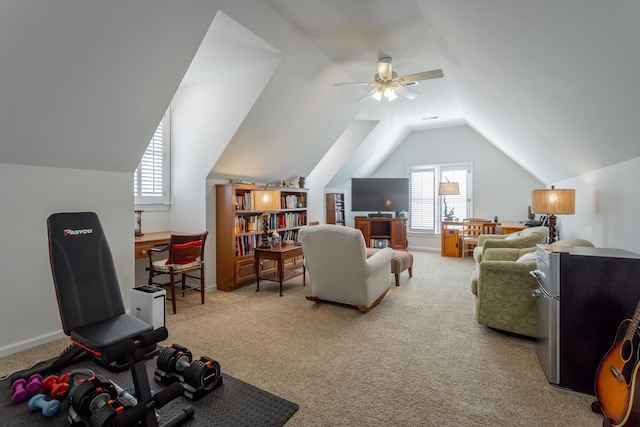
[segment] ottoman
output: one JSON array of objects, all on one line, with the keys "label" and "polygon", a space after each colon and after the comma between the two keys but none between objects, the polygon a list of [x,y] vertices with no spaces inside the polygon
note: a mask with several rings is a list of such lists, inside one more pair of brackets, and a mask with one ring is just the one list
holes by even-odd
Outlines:
[{"label": "ottoman", "polygon": [[[394,254],[393,258],[391,262],[391,273],[395,275],[395,283],[398,287],[400,283],[399,277],[400,273],[406,270],[408,270],[409,277],[412,277],[413,256],[411,252],[400,250],[393,250]],[[375,248],[366,248],[367,258],[371,256],[381,249]]]}]

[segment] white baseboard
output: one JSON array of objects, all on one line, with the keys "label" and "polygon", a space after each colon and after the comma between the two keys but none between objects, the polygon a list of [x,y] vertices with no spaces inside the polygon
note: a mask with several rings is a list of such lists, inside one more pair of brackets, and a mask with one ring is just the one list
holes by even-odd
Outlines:
[{"label": "white baseboard", "polygon": [[62,330],[57,331],[42,335],[15,343],[0,347],[0,357],[4,357],[25,350],[60,339],[66,337]]}]

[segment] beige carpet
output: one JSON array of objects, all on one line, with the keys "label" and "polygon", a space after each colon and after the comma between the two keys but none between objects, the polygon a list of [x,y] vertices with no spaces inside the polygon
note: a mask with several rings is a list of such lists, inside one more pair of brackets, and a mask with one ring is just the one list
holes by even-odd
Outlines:
[{"label": "beige carpet", "polygon": [[[253,285],[231,293],[209,292],[205,305],[200,305],[197,293],[178,303],[178,315],[167,314],[168,340],[190,348],[195,357],[206,355],[219,361],[224,372],[300,405],[300,409],[287,424],[291,426],[571,426],[600,426],[603,418],[590,412],[592,397],[552,387],[548,384],[535,355],[535,342],[506,335],[475,323],[469,281],[474,261],[440,257],[438,253],[414,252],[414,277],[409,279],[406,272],[401,275],[401,287],[392,286],[386,299],[374,310],[365,314],[349,307],[324,303],[316,304],[305,300],[309,287],[303,287],[301,277],[285,282],[284,297],[279,297],[276,283],[265,282],[258,294]],[[0,360],[2,374],[27,366],[36,360],[55,356],[68,342],[62,340]]]}]

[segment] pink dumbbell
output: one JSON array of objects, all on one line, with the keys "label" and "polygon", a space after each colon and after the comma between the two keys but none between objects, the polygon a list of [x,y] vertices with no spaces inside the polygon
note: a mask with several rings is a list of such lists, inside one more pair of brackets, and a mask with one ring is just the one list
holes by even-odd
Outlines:
[{"label": "pink dumbbell", "polygon": [[18,379],[12,384],[11,388],[14,392],[11,399],[13,403],[18,403],[26,400],[28,396],[33,394],[39,391],[41,384],[42,378],[40,374],[34,374],[29,378],[28,382],[24,379]]}]

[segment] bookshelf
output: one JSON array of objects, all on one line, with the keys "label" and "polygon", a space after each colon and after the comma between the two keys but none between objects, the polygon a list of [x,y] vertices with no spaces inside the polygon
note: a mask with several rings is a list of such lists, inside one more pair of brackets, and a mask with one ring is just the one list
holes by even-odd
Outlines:
[{"label": "bookshelf", "polygon": [[344,193],[326,193],[326,223],[328,224],[345,225],[344,204]]},{"label": "bookshelf", "polygon": [[377,218],[355,217],[355,228],[361,231],[365,240],[367,247],[372,248],[380,248],[389,247],[396,250],[407,250],[406,218]]},{"label": "bookshelf", "polygon": [[[251,191],[256,190],[264,190],[265,186],[245,184],[216,184],[216,281],[218,290],[229,291],[256,282],[254,262],[254,247],[259,246],[262,233],[262,211],[252,210]],[[288,243],[298,242],[298,228],[307,224],[307,189],[284,187],[267,187],[268,190],[276,190],[280,192],[280,209],[269,213],[269,229],[279,233],[283,242]],[[266,259],[262,264],[262,272],[266,273],[276,269],[275,262]],[[293,264],[303,261],[294,258]]]}]

